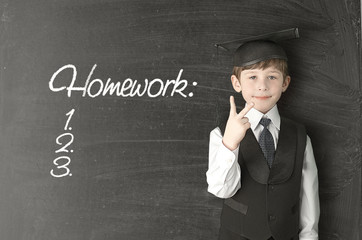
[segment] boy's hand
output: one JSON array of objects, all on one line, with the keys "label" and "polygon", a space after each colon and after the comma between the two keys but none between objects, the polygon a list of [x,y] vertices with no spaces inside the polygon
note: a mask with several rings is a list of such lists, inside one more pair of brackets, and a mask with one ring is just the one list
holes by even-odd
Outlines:
[{"label": "boy's hand", "polygon": [[236,112],[236,107],[235,103],[234,98],[233,96],[230,96],[230,112],[225,131],[223,139],[223,144],[230,150],[235,150],[244,137],[246,133],[246,131],[250,128],[250,124],[248,118],[244,117],[249,110],[254,106],[254,103],[248,103],[246,107],[239,113]]}]

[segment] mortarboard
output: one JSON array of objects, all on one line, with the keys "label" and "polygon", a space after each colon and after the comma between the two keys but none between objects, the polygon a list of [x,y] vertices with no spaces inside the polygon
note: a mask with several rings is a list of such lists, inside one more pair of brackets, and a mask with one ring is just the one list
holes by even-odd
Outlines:
[{"label": "mortarboard", "polygon": [[277,42],[285,40],[299,38],[298,28],[293,28],[261,35],[240,39],[222,43],[215,44],[216,47],[229,51],[237,48],[234,54],[234,66],[238,66],[241,67],[250,65],[266,60],[275,58],[287,60],[287,56],[283,48],[276,43]]}]

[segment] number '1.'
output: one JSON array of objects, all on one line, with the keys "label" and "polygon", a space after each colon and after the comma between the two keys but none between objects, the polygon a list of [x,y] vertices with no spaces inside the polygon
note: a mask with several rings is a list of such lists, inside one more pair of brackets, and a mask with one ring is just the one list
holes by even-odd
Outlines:
[{"label": "number '1.'", "polygon": [[68,116],[68,118],[65,125],[64,130],[68,130],[68,126],[71,119],[75,111],[75,109],[73,109],[67,113],[66,116]]}]

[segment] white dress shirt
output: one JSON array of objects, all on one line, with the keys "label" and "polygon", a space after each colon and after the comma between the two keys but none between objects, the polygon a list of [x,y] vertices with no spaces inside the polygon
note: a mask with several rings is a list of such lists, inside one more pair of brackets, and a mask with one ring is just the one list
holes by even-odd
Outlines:
[{"label": "white dress shirt", "polygon": [[[206,174],[207,178],[209,192],[220,198],[231,198],[241,187],[241,183],[240,179],[241,173],[240,167],[238,163],[238,156],[239,148],[232,151],[225,147],[222,142],[222,133],[218,127],[210,132],[209,155],[209,168]],[[299,235],[299,240],[318,240],[318,225],[320,210],[319,204],[318,183],[318,176],[310,138],[307,135],[307,139],[302,172],[300,199],[300,227],[301,231]],[[276,104],[270,111],[264,114],[253,108],[244,116],[248,118],[251,125],[251,129],[258,140],[263,128],[259,123],[264,116],[272,120],[267,129],[271,132],[274,139],[274,146],[277,146],[281,122],[279,113]]]}]

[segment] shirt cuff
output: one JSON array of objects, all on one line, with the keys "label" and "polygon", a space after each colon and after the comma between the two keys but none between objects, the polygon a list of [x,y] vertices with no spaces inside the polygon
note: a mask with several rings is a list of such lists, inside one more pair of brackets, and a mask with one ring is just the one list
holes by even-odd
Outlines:
[{"label": "shirt cuff", "polygon": [[299,234],[299,240],[318,240],[318,233],[317,235],[307,236],[300,236]]},{"label": "shirt cuff", "polygon": [[238,148],[233,151],[232,151],[225,146],[221,143],[216,159],[218,159],[218,164],[220,168],[224,169],[228,169],[232,166],[236,159],[237,154],[239,149]]},{"label": "shirt cuff", "polygon": [[217,126],[210,134],[209,159],[212,159],[213,165],[223,169],[227,169],[231,168],[231,167],[237,158],[239,150],[239,148],[236,149],[232,151],[225,146],[222,141],[222,134],[219,128]]}]

